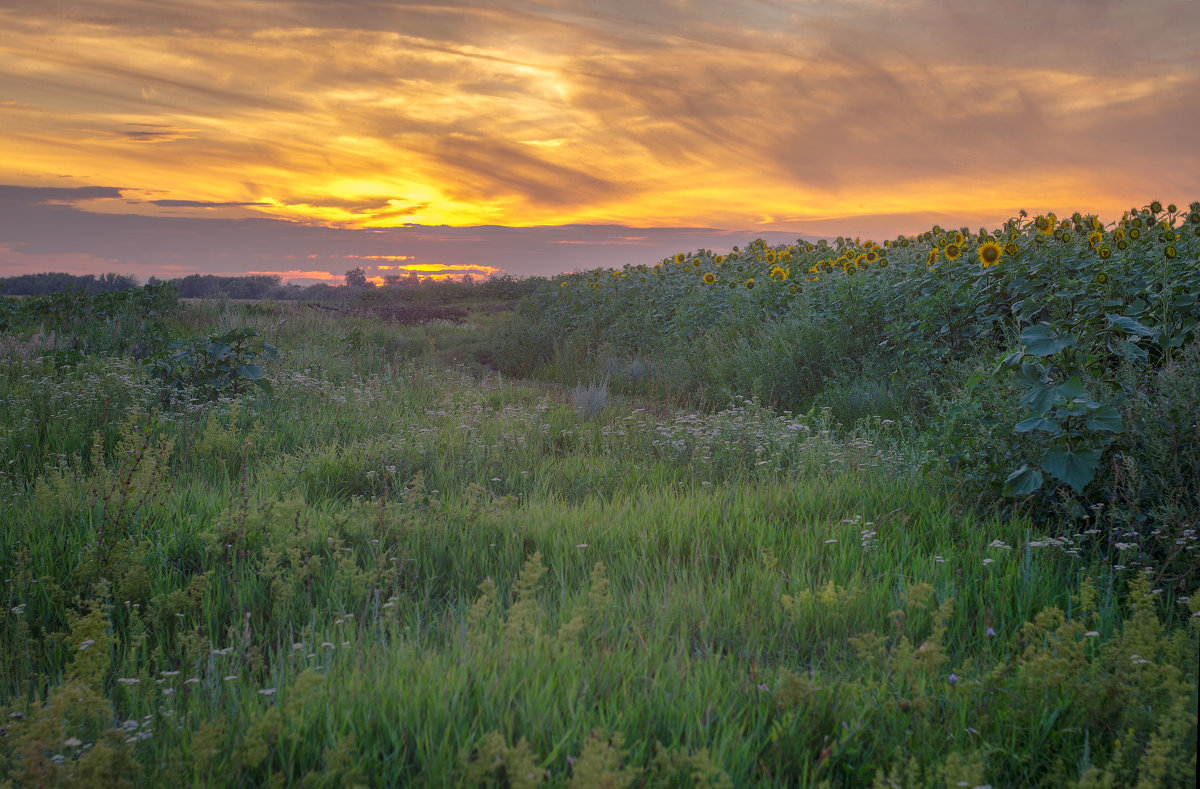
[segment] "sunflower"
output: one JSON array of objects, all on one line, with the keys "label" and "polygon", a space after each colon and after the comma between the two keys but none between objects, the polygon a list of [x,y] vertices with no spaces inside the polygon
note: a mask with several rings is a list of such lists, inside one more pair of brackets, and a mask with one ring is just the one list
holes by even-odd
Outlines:
[{"label": "sunflower", "polygon": [[1129,244],[1128,241],[1123,238],[1116,241],[1116,245],[1119,250],[1123,250],[1127,249]]},{"label": "sunflower", "polygon": [[1167,245],[1164,250],[1165,256],[1169,259],[1173,259],[1178,255],[1177,250],[1175,246],[1171,245]]},{"label": "sunflower", "polygon": [[1073,238],[1073,234],[1068,230],[1063,229],[1058,236],[1059,239],[1064,242],[1070,242]]},{"label": "sunflower", "polygon": [[1167,211],[1172,214],[1177,212],[1177,206],[1173,203],[1167,205]]},{"label": "sunflower", "polygon": [[1034,222],[1034,225],[1037,230],[1044,235],[1047,235],[1053,231],[1053,224],[1050,220],[1043,216],[1037,216]]},{"label": "sunflower", "polygon": [[772,249],[767,249],[765,258],[768,265],[772,265],[776,262],[777,258],[776,252]]},{"label": "sunflower", "polygon": [[1105,284],[1108,280],[1107,275],[1103,273],[1099,273],[1096,278],[1097,282],[1101,284]]},{"label": "sunflower", "polygon": [[1111,257],[1112,251],[1108,246],[1102,246],[1098,248],[1098,253],[1101,259],[1107,259]]},{"label": "sunflower", "polygon": [[987,241],[980,246],[978,250],[978,255],[983,267],[987,268],[999,262],[1003,250],[999,245],[992,241]]},{"label": "sunflower", "polygon": [[937,262],[939,254],[939,248],[935,246],[930,249],[928,254],[927,263],[928,266],[933,266]]},{"label": "sunflower", "polygon": [[1088,242],[1091,247],[1096,247],[1103,239],[1103,234],[1098,231],[1093,231],[1088,237]]},{"label": "sunflower", "polygon": [[1169,243],[1179,240],[1180,236],[1172,230],[1168,230],[1167,232],[1163,234],[1163,240]]},{"label": "sunflower", "polygon": [[1118,241],[1122,240],[1126,234],[1124,228],[1118,228],[1113,231],[1113,240]]},{"label": "sunflower", "polygon": [[795,295],[799,290],[797,286],[794,284],[788,287],[789,294]]},{"label": "sunflower", "polygon": [[962,249],[958,244],[950,243],[945,246],[944,253],[947,260],[952,261],[957,260],[961,255]]},{"label": "sunflower", "polygon": [[879,258],[878,252],[872,249],[866,253],[865,258],[867,263],[872,263],[876,262]]},{"label": "sunflower", "polygon": [[722,265],[726,261],[726,257],[723,255],[717,255],[714,261],[717,266]]},{"label": "sunflower", "polygon": [[1130,239],[1137,241],[1141,235],[1141,231],[1139,227],[1135,225],[1134,227],[1130,229],[1129,234]]},{"label": "sunflower", "polygon": [[703,282],[709,285],[713,284],[716,280],[715,276],[712,272],[708,272],[703,275]]},{"label": "sunflower", "polygon": [[677,264],[681,264],[685,261],[686,257],[685,253],[679,252],[674,257],[674,262]]},{"label": "sunflower", "polygon": [[1163,205],[1159,200],[1155,200],[1151,202],[1149,208],[1150,212],[1155,214],[1163,212]]},{"label": "sunflower", "polygon": [[790,270],[776,265],[770,272],[769,276],[773,280],[780,282],[786,281],[790,275]]},{"label": "sunflower", "polygon": [[956,231],[953,235],[954,243],[960,245],[964,242],[965,238],[963,233],[960,231]]},{"label": "sunflower", "polygon": [[1017,255],[1020,249],[1018,244],[1012,241],[1010,241],[1005,244],[1003,248],[1004,252],[1010,256],[1014,256]]},{"label": "sunflower", "polygon": [[878,264],[879,268],[886,268],[888,265],[888,261],[886,257],[881,257]]},{"label": "sunflower", "polygon": [[754,278],[748,278],[744,283],[745,288],[748,290],[752,290],[754,287]]},{"label": "sunflower", "polygon": [[867,255],[859,253],[856,257],[854,263],[857,268],[866,268]]},{"label": "sunflower", "polygon": [[1189,214],[1188,218],[1188,222],[1195,225],[1200,225],[1200,212],[1194,211]]}]

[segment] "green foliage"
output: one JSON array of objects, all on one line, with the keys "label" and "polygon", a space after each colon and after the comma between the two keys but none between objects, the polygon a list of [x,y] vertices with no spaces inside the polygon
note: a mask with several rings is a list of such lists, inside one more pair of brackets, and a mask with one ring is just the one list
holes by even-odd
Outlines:
[{"label": "green foliage", "polygon": [[58,333],[67,342],[53,354],[56,365],[73,365],[86,355],[113,356],[129,353],[136,358],[146,358],[166,345],[168,336],[165,323],[179,310],[178,290],[168,283],[158,282],[139,288],[88,291],[74,287],[18,300],[0,297],[0,332],[21,332]]},{"label": "green foliage", "polygon": [[193,391],[202,398],[213,399],[225,395],[237,397],[246,392],[249,385],[255,386],[265,393],[271,394],[271,386],[260,363],[268,360],[275,361],[279,358],[276,348],[262,340],[257,332],[247,326],[171,344],[170,354],[153,361],[149,366],[151,374],[162,381],[169,391],[185,389]]}]

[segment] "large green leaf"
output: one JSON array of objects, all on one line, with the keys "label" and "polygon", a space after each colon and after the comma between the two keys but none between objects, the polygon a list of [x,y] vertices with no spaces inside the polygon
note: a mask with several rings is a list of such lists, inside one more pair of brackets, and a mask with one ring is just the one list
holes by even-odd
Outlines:
[{"label": "large green leaf", "polygon": [[1020,398],[1020,404],[1027,409],[1035,413],[1044,413],[1050,409],[1055,400],[1057,387],[1039,383],[1033,386],[1028,387],[1028,391]]},{"label": "large green leaf", "polygon": [[1041,462],[1043,470],[1072,488],[1079,494],[1094,476],[1101,454],[1101,450],[1085,450],[1051,449],[1042,455]]},{"label": "large green leaf", "polygon": [[1123,432],[1123,422],[1119,411],[1111,405],[1102,405],[1090,414],[1086,424],[1089,429],[1117,433]]},{"label": "large green leaf", "polygon": [[1105,315],[1110,324],[1123,330],[1128,333],[1146,337],[1153,337],[1157,332],[1153,329],[1147,327],[1135,319],[1131,317],[1111,313]]},{"label": "large green leaf", "polygon": [[1050,326],[1046,324],[1036,324],[1025,329],[1019,337],[1025,346],[1025,353],[1038,357],[1046,357],[1064,349],[1076,345],[1077,339],[1071,336],[1061,336]]},{"label": "large green leaf", "polygon": [[1015,425],[1014,431],[1018,433],[1024,433],[1035,431],[1049,432],[1055,435],[1060,435],[1063,431],[1061,426],[1056,420],[1038,416],[1021,421]]},{"label": "large green leaf", "polygon": [[1010,496],[1027,495],[1037,490],[1042,486],[1043,478],[1040,472],[1024,464],[1005,479],[1004,494]]}]

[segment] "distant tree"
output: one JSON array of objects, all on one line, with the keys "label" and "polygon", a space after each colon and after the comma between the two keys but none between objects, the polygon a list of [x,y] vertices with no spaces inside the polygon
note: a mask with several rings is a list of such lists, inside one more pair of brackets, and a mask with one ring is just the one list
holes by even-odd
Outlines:
[{"label": "distant tree", "polygon": [[367,283],[366,273],[361,266],[345,272],[345,285],[349,287],[365,287]]}]

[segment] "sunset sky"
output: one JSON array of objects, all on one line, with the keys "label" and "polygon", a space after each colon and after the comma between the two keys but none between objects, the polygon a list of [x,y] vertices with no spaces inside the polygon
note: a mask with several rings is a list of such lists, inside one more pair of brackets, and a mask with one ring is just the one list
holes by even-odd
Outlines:
[{"label": "sunset sky", "polygon": [[0,276],[37,271],[149,275],[278,273],[288,279],[337,281],[355,265],[379,275],[383,268],[535,274],[653,261],[676,251],[845,234],[884,239],[941,225],[994,226],[1020,209],[1097,212],[1106,220],[1154,198],[1185,203],[1200,198],[1200,7],[1196,0],[760,0],[571,0],[421,3],[384,0],[5,0],[0,7]]}]

